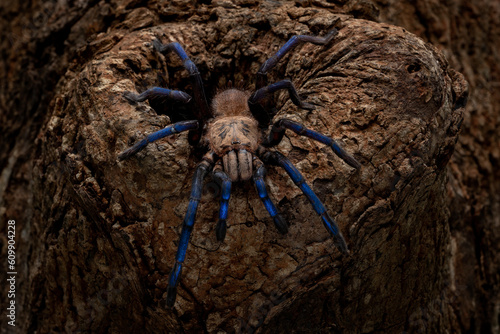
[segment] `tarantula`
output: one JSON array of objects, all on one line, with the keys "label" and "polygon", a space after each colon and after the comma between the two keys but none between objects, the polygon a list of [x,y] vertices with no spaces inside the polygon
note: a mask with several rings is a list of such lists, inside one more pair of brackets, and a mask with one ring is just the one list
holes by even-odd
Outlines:
[{"label": "tarantula", "polygon": [[183,225],[175,263],[168,279],[167,296],[167,306],[173,307],[176,297],[176,291],[201,195],[202,183],[207,173],[212,172],[215,179],[221,183],[221,193],[219,219],[216,226],[216,238],[222,242],[226,236],[228,208],[232,183],[253,178],[258,194],[280,233],[285,234],[288,230],[287,223],[278,211],[268,195],[264,180],[266,172],[264,163],[282,167],[304,194],[322,220],[325,227],[332,234],[336,247],[344,253],[348,253],[347,245],[338,226],[329,215],[321,201],[305,181],[301,174],[283,154],[267,149],[280,143],[287,129],[330,146],[337,155],[353,168],[360,168],[360,164],[332,139],[291,120],[281,119],[275,122],[266,137],[264,133],[269,127],[275,112],[272,111],[272,94],[278,90],[287,89],[293,103],[304,109],[313,110],[314,106],[301,100],[291,80],[283,80],[267,86],[267,72],[274,67],[283,56],[304,41],[319,45],[326,45],[339,33],[335,28],[324,37],[298,35],[294,36],[274,55],[262,64],[257,74],[256,89],[253,93],[243,90],[232,88],[218,92],[212,100],[210,109],[206,99],[200,74],[180,44],[176,42],[164,45],[157,39],[153,43],[154,48],[161,53],[172,51],[181,59],[185,68],[189,73],[192,84],[194,99],[185,92],[156,87],[147,90],[139,95],[129,92],[124,92],[124,97],[132,103],[141,102],[147,99],[161,98],[188,104],[194,102],[193,111],[197,120],[180,121],[148,136],[117,156],[119,160],[127,159],[146,147],[150,143],[173,134],[189,131],[188,137],[190,144],[202,148],[207,152],[195,169],[189,204]]}]

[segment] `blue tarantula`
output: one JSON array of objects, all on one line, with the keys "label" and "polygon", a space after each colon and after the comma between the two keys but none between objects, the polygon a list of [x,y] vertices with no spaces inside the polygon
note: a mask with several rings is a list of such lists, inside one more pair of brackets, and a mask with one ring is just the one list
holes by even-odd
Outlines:
[{"label": "blue tarantula", "polygon": [[151,134],[117,156],[119,160],[127,159],[144,149],[146,145],[160,139],[180,132],[189,131],[188,138],[191,145],[201,147],[206,152],[194,173],[189,204],[183,225],[175,263],[169,277],[167,291],[167,306],[173,307],[176,297],[176,291],[201,195],[203,180],[209,171],[221,185],[221,194],[219,218],[216,228],[216,238],[222,242],[226,236],[228,208],[232,182],[245,181],[253,177],[258,194],[280,233],[285,234],[288,230],[288,224],[280,214],[268,195],[264,180],[266,170],[263,163],[279,166],[285,170],[296,185],[300,188],[322,220],[325,227],[331,234],[338,249],[344,253],[348,253],[347,245],[338,226],[328,214],[324,205],[305,181],[303,176],[283,154],[267,149],[280,143],[287,128],[300,135],[308,137],[331,147],[336,154],[352,167],[360,169],[360,164],[332,139],[291,120],[281,118],[273,124],[271,130],[265,135],[273,117],[272,106],[272,94],[278,90],[287,89],[293,103],[304,109],[313,110],[314,106],[301,100],[292,82],[288,80],[279,81],[273,84],[267,85],[267,72],[272,69],[285,54],[304,41],[319,45],[326,45],[339,33],[335,28],[324,37],[298,35],[294,36],[274,55],[261,66],[257,74],[256,90],[252,93],[248,91],[232,88],[217,93],[213,99],[210,108],[206,99],[200,74],[180,44],[176,42],[164,45],[158,39],[153,42],[155,49],[161,53],[172,51],[182,60],[183,65],[190,75],[194,98],[184,92],[157,87],[149,89],[139,95],[129,92],[124,92],[124,97],[132,103],[144,101],[148,99],[162,98],[193,105],[192,107],[196,120],[180,121]]}]

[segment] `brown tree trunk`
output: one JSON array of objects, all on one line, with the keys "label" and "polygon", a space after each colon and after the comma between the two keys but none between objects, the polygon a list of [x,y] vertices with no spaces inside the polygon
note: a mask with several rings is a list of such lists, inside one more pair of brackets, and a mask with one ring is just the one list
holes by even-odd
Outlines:
[{"label": "brown tree trunk", "polygon": [[[15,268],[0,271],[4,282],[15,269],[15,327],[2,325],[3,332],[190,332],[230,333],[323,332],[369,333],[498,332],[500,318],[500,248],[499,101],[498,4],[489,2],[473,5],[455,0],[447,5],[421,0],[413,4],[394,1],[292,2],[250,1],[114,1],[2,3],[0,89],[2,136],[0,154],[0,206],[3,260],[8,258],[8,222],[15,220]],[[131,104],[122,97],[124,90],[141,92],[155,85],[191,92],[188,75],[175,55],[157,55],[150,43],[158,36],[164,43],[179,40],[200,70],[209,97],[228,82],[244,80],[247,89],[253,90],[257,68],[294,34],[324,35],[335,26],[341,32],[328,47],[304,44],[284,58],[270,74],[270,83],[289,77],[307,101],[317,106],[314,111],[301,110],[291,103],[286,93],[276,94],[278,116],[286,116],[339,140],[364,166],[356,172],[324,146],[289,132],[277,149],[292,160],[343,230],[352,255],[342,257],[304,195],[279,168],[268,167],[267,186],[291,228],[286,236],[278,234],[250,182],[233,184],[226,241],[218,244],[214,233],[219,205],[211,178],[207,177],[174,309],[165,307],[165,292],[189,198],[193,170],[200,157],[183,134],[152,144],[134,158],[118,163],[117,154],[145,135],[162,128],[178,117],[168,105],[143,103]],[[11,303],[6,291],[0,299],[2,311]]]}]

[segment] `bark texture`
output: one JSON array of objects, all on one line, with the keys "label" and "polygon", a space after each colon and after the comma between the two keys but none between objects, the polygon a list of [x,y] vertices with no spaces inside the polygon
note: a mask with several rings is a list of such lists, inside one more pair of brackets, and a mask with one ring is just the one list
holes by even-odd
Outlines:
[{"label": "bark texture", "polygon": [[[499,64],[498,6],[484,1],[485,8],[456,0],[447,6],[424,0],[412,4],[388,1],[348,1],[335,4],[319,1],[273,2],[269,1],[155,2],[154,1],[17,2],[2,3],[2,53],[0,97],[2,108],[0,203],[3,232],[8,218],[17,220],[17,332],[238,332],[307,332],[388,333],[415,332],[498,331],[500,306],[499,275],[500,215],[498,126],[500,121],[498,86]],[[207,178],[174,309],[164,307],[165,292],[189,198],[191,178],[199,156],[182,134],[150,145],[135,158],[119,163],[115,157],[136,140],[181,118],[165,116],[177,107],[156,103],[129,104],[121,95],[125,90],[141,92],[155,85],[191,92],[188,75],[175,55],[159,56],[152,48],[151,40],[180,41],[201,71],[209,97],[229,81],[244,81],[251,90],[259,66],[294,34],[324,35],[334,26],[341,32],[328,47],[304,45],[285,58],[270,75],[270,83],[289,77],[316,111],[299,110],[284,93],[277,95],[278,117],[286,116],[339,140],[364,165],[360,171],[353,170],[322,145],[290,133],[277,148],[294,162],[342,229],[351,250],[351,257],[342,257],[307,200],[280,169],[268,168],[267,185],[291,227],[286,237],[276,231],[250,182],[233,185],[226,242],[216,242],[215,229],[219,205],[214,183]],[[468,83],[457,70],[465,74],[472,94],[467,109]],[[2,238],[2,255],[6,253],[6,238]]]}]

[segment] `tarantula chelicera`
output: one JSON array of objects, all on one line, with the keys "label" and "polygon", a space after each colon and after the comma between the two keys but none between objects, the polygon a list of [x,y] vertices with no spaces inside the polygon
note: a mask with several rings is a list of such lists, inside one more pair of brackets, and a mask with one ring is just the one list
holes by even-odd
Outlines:
[{"label": "tarantula chelicera", "polygon": [[288,80],[283,80],[267,86],[267,74],[285,54],[303,42],[326,45],[337,35],[338,31],[334,29],[324,37],[300,35],[294,36],[274,55],[262,64],[257,75],[256,89],[253,93],[243,90],[232,88],[218,92],[213,99],[210,108],[206,99],[200,74],[180,44],[176,42],[164,45],[158,40],[153,41],[154,48],[161,53],[172,51],[181,59],[185,68],[190,74],[194,98],[184,92],[156,87],[147,90],[139,95],[129,92],[124,93],[125,98],[134,103],[156,98],[162,98],[184,103],[193,103],[193,112],[197,120],[180,121],[151,134],[117,156],[119,160],[124,160],[139,152],[148,144],[172,134],[189,131],[188,137],[190,144],[203,148],[207,152],[195,169],[189,204],[183,225],[175,263],[169,277],[167,292],[167,306],[173,306],[176,296],[176,291],[201,195],[203,180],[207,173],[212,172],[214,177],[221,184],[221,194],[219,218],[216,228],[216,236],[219,241],[224,241],[227,226],[228,206],[232,182],[245,181],[253,177],[258,194],[280,233],[285,234],[288,230],[287,223],[278,211],[268,195],[264,180],[266,172],[264,163],[282,167],[304,194],[322,220],[324,225],[334,238],[335,245],[344,253],[348,253],[347,245],[337,225],[329,215],[321,201],[305,181],[301,174],[283,154],[267,149],[280,143],[287,129],[330,146],[337,155],[353,168],[360,168],[360,164],[332,139],[291,120],[279,119],[272,126],[267,135],[263,134],[269,127],[275,112],[272,111],[272,94],[278,90],[287,89],[293,103],[301,108],[312,110],[314,106],[301,100],[292,82]]}]

